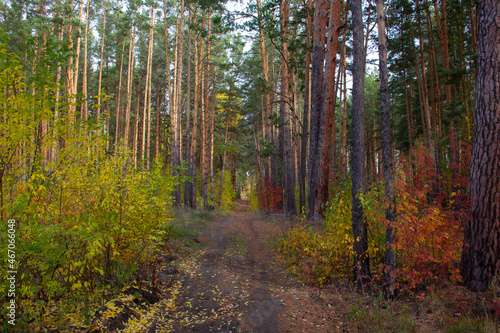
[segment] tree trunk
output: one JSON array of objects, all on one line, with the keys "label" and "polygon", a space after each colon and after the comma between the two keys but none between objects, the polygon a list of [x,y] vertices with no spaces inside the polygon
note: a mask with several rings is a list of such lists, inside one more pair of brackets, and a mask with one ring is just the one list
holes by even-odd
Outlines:
[{"label": "tree trunk", "polygon": [[[194,50],[194,90],[193,113],[192,139],[192,143],[190,149],[189,170],[190,182],[192,183],[191,188],[191,196],[190,203],[192,208],[195,209],[197,206],[196,193],[197,195],[196,186],[196,160],[198,141],[198,117],[199,105],[200,91],[200,63],[202,58],[201,49],[203,49],[198,47],[200,42],[200,38],[198,35],[195,39]],[[198,50],[200,49],[200,53]]]},{"label": "tree trunk", "polygon": [[[133,74],[135,66],[135,36],[136,26],[134,21],[134,25],[131,31],[129,46],[128,74],[127,83],[127,101],[125,115],[124,143],[124,147],[128,147],[129,143],[130,116],[131,108],[132,96],[132,92]],[[135,19],[135,10],[132,18]]]},{"label": "tree trunk", "polygon": [[[71,65],[68,68],[68,75],[70,86],[71,92],[69,93],[70,97],[68,114],[69,112],[69,121],[71,124],[75,122],[76,118],[76,96],[78,84],[79,62],[80,55],[81,37],[81,24],[83,15],[84,1],[85,0],[81,0],[80,7],[79,19],[78,24],[78,31],[76,45],[76,53],[75,57],[74,72]],[[69,41],[72,47],[72,33],[71,28],[68,34]],[[72,27],[72,25],[69,26]]]},{"label": "tree trunk", "polygon": [[294,186],[295,184],[294,178],[295,168],[292,158],[291,135],[291,105],[292,101],[290,98],[290,69],[288,55],[289,24],[290,8],[290,4],[289,0],[282,0],[280,4],[280,17],[281,33],[282,37],[281,42],[282,67],[281,90],[281,97],[282,101],[280,107],[280,117],[283,123],[280,132],[280,147],[282,164],[284,161],[284,185],[285,203],[284,208],[286,214],[296,214]]},{"label": "tree trunk", "polygon": [[343,47],[344,56],[342,65],[343,69],[343,95],[344,97],[343,102],[343,106],[341,111],[342,113],[342,122],[341,126],[342,130],[341,143],[341,147],[342,151],[340,164],[343,178],[345,179],[347,175],[347,154],[348,156],[347,149],[347,76],[346,55],[345,57],[346,51],[346,34],[344,30],[343,38],[344,42]]},{"label": "tree trunk", "polygon": [[497,285],[500,280],[500,143],[500,10],[497,0],[480,0],[478,6],[479,15],[478,22],[478,49],[474,139],[472,157],[470,167],[469,199],[471,204],[471,216],[466,227],[464,238],[464,244],[461,262],[461,272],[464,282],[471,290],[478,291],[484,290],[492,285]]},{"label": "tree trunk", "polygon": [[166,62],[167,88],[167,92],[166,96],[168,93],[170,113],[172,113],[172,104],[175,100],[173,95],[171,79],[170,61],[169,56],[169,48],[168,44],[169,38],[167,20],[167,7],[166,0],[163,0],[164,8],[163,6],[164,14],[164,36],[165,42]]},{"label": "tree trunk", "polygon": [[203,128],[202,153],[204,157],[202,165],[202,189],[203,205],[204,209],[209,209],[208,198],[208,188],[210,160],[211,159],[210,152],[210,114],[209,98],[210,86],[210,67],[211,45],[210,41],[211,21],[210,12],[209,10],[208,15],[207,29],[208,33],[206,37],[206,50],[207,48],[205,63],[204,89],[202,98],[203,102],[202,112]]},{"label": "tree trunk", "polygon": [[102,68],[104,49],[105,36],[106,18],[107,11],[106,2],[104,6],[103,24],[102,28],[103,34],[102,32],[101,49],[101,53],[99,70],[98,83],[98,91],[97,110],[97,117],[100,118],[100,113],[101,93],[102,69]]},{"label": "tree trunk", "polygon": [[215,91],[216,83],[216,69],[214,65],[212,76],[212,90],[211,88],[212,93],[211,98],[212,102],[210,104],[210,119],[209,123],[210,129],[209,133],[210,137],[209,144],[210,147],[209,152],[209,158],[210,163],[209,164],[210,186],[210,192],[211,198],[213,202],[215,201],[214,184],[215,175],[214,174],[214,142],[215,120],[215,107],[216,95]]},{"label": "tree trunk", "polygon": [[308,191],[309,195],[308,202],[308,212],[307,217],[310,221],[316,218],[313,208],[316,202],[317,190],[316,177],[311,173],[318,172],[318,166],[319,154],[318,145],[322,104],[323,98],[323,90],[324,76],[323,72],[325,53],[325,37],[327,18],[328,4],[328,0],[318,0],[315,4],[314,19],[313,54],[311,80],[311,108],[310,121],[309,166],[309,174]]},{"label": "tree trunk", "polygon": [[359,195],[365,192],[366,175],[365,164],[365,143],[364,96],[364,61],[363,28],[361,0],[353,0],[351,3],[353,34],[353,65],[352,69],[353,83],[352,98],[353,102],[352,107],[352,151],[351,164],[352,186],[352,212],[354,263],[354,279],[358,286],[362,286],[371,279],[369,263],[367,235],[367,227],[363,209]]},{"label": "tree trunk", "polygon": [[[184,10],[184,0],[182,0],[179,9],[180,18],[178,19],[176,40],[175,57],[174,85],[173,102],[171,98],[171,131],[172,141],[171,156],[173,173],[175,177],[180,177],[181,156],[181,130],[180,126],[181,116],[181,82],[183,51]],[[173,197],[174,206],[181,206],[181,198],[180,183],[179,185],[174,186]]]},{"label": "tree trunk", "polygon": [[323,85],[323,96],[320,117],[318,142],[317,140],[318,159],[317,168],[311,170],[310,173],[312,187],[311,190],[315,192],[314,202],[310,200],[309,211],[312,219],[317,220],[323,217],[322,205],[328,200],[328,184],[330,160],[329,149],[332,132],[334,105],[336,100],[335,91],[335,71],[339,32],[340,8],[341,0],[331,0],[330,4],[327,46],[324,78]]},{"label": "tree trunk", "polygon": [[[207,164],[206,162],[207,156],[206,152],[207,148],[207,107],[205,97],[205,93],[207,82],[206,78],[208,74],[205,67],[204,68],[206,59],[204,55],[205,45],[205,41],[204,37],[200,37],[200,54],[199,58],[200,68],[200,92],[199,96],[201,104],[201,117],[200,130],[201,134],[200,147],[200,156],[201,178],[201,187],[200,192],[203,202],[204,209],[208,209],[207,192]],[[202,28],[205,24],[205,18],[206,12],[202,9]]]},{"label": "tree trunk", "polygon": [[[409,100],[408,85],[407,81],[406,60],[403,52],[403,57],[402,61],[403,65],[404,89],[404,90],[406,113],[408,131],[409,147],[409,148],[410,153],[413,149],[413,131],[411,111]],[[403,46],[403,41],[401,38],[401,46]],[[411,90],[411,85],[410,88]]]},{"label": "tree trunk", "polygon": [[118,147],[119,129],[120,107],[121,103],[121,90],[122,82],[123,66],[123,62],[125,46],[125,40],[123,40],[122,43],[122,52],[120,64],[119,82],[118,86],[117,101],[116,114],[115,135],[115,143],[114,151],[116,155]]},{"label": "tree trunk", "polygon": [[[56,127],[53,127],[54,145],[51,149],[51,154],[50,159],[52,162],[56,162],[60,147],[59,142],[59,134]],[[60,96],[60,89],[56,88],[54,99],[55,104],[54,113],[54,121],[59,120]],[[61,77],[62,73],[62,67],[59,61],[56,71],[56,84],[60,84]],[[62,26],[57,34],[58,41],[63,41],[63,31]],[[65,16],[60,13],[57,14],[61,20],[61,25],[64,26]]]},{"label": "tree trunk", "polygon": [[90,0],[87,1],[86,12],[85,37],[84,42],[84,62],[82,82],[82,87],[83,101],[81,109],[81,115],[83,120],[87,120],[88,116],[88,102],[87,97],[88,93],[87,88],[87,74],[88,52],[88,38],[89,18],[89,14]]},{"label": "tree trunk", "polygon": [[228,101],[228,106],[226,116],[225,128],[224,143],[222,162],[221,171],[221,175],[219,191],[218,200],[219,207],[220,207],[222,199],[223,188],[224,180],[224,175],[226,163],[227,146],[228,140],[228,134],[229,124],[231,105],[231,88],[230,86]]},{"label": "tree trunk", "polygon": [[[434,1],[435,14],[437,23],[442,59],[444,69],[446,74],[450,71],[450,65],[448,45],[447,20],[446,9],[446,0],[441,0],[442,7],[440,16],[437,0]],[[450,156],[453,184],[459,175],[459,155],[458,146],[456,142],[456,136],[454,127],[455,127],[453,118],[451,118],[450,124],[448,129],[448,133],[450,144]],[[449,84],[449,78],[445,76],[446,106],[446,110],[451,114],[451,106],[453,97],[452,95],[451,84]]]},{"label": "tree trunk", "polygon": [[311,46],[312,20],[311,13],[312,15],[312,0],[308,0],[307,5],[306,28],[306,57],[305,70],[304,93],[304,106],[302,124],[301,152],[300,161],[299,193],[299,210],[301,214],[305,214],[306,204],[306,175],[307,167],[306,169],[307,157],[307,148],[309,133],[309,124],[310,102],[310,93],[311,89],[310,78],[311,54],[310,50]]},{"label": "tree trunk", "polygon": [[148,85],[147,108],[147,127],[146,150],[146,167],[149,171],[150,165],[150,161],[151,139],[151,99],[152,91],[151,93],[152,83],[152,73],[153,57],[152,59],[153,51],[153,45],[154,23],[154,3],[152,6],[152,15],[151,22],[149,48],[148,52],[150,60],[148,68],[149,74]]},{"label": "tree trunk", "polygon": [[161,94],[161,83],[157,83],[156,98],[156,116],[155,137],[155,149],[154,160],[158,160],[159,153],[160,133],[160,109],[162,101]]},{"label": "tree trunk", "polygon": [[386,231],[386,251],[385,266],[383,291],[386,298],[393,299],[395,296],[395,281],[394,276],[396,265],[396,254],[394,246],[395,240],[395,232],[394,228],[395,216],[395,199],[393,173],[391,130],[389,100],[388,74],[387,63],[387,40],[385,30],[385,19],[384,4],[383,0],[376,0],[379,47],[379,67],[380,85],[381,107],[381,120],[383,165],[385,185],[385,192],[389,205],[386,209],[386,218],[387,222]]},{"label": "tree trunk", "polygon": [[142,137],[142,152],[141,150],[142,155],[141,158],[148,166],[149,162],[149,154],[150,132],[150,112],[151,110],[150,105],[152,64],[153,41],[154,27],[154,4],[151,9],[151,15],[149,37],[148,50],[148,54],[146,66],[146,78],[145,82],[144,103],[143,114]]},{"label": "tree trunk", "polygon": [[[425,58],[424,51],[424,47],[423,32],[420,11],[420,5],[419,0],[416,1],[417,11],[417,16],[419,32],[420,66],[421,67],[417,69],[417,73],[420,72],[420,86],[422,109],[425,123],[427,144],[429,151],[433,157],[433,163],[434,161],[434,149],[435,149],[433,140],[430,110],[428,99],[427,79]],[[418,62],[416,65],[418,66]],[[416,57],[417,60],[417,54]]]},{"label": "tree trunk", "polygon": [[[140,112],[139,113],[140,107],[140,94],[141,78],[139,74],[139,76],[139,80],[137,90],[137,94],[136,113],[136,117],[134,131],[133,148],[134,164],[134,168],[138,167],[137,166],[138,144],[138,139]],[[139,73],[142,67],[142,59],[140,62],[139,69]]]},{"label": "tree trunk", "polygon": [[[191,77],[191,43],[192,31],[190,27],[188,33],[188,39],[187,43],[188,47],[187,56],[187,76],[186,99],[187,103],[186,104],[186,152],[185,159],[188,164],[188,169],[187,176],[189,177],[191,174],[189,168],[191,149],[191,111],[190,107]],[[191,190],[192,192],[192,181],[186,180],[184,186],[185,186],[184,193],[184,207],[192,207],[191,199],[192,197]],[[189,25],[191,28],[193,21],[193,11],[190,11],[189,18]]]},{"label": "tree trunk", "polygon": [[[75,77],[74,77],[73,56],[70,56],[68,60],[68,64],[66,72],[66,91],[68,95],[68,119],[71,125],[74,121],[75,110],[74,99],[74,94],[73,90]],[[72,15],[70,14],[68,18],[70,23],[68,27],[68,49],[72,51],[74,47],[73,42],[73,24],[71,23]],[[73,6],[73,1],[71,0],[68,5],[72,8]]]},{"label": "tree trunk", "polygon": [[[269,117],[271,116],[272,112],[271,98],[270,87],[269,68],[268,55],[266,50],[263,24],[262,20],[261,1],[257,0],[257,5],[259,25],[259,42],[261,54],[262,62],[262,66],[263,76],[265,83],[265,104],[263,110],[263,124],[262,124],[264,132],[267,134],[268,144],[272,144],[271,140],[272,134],[272,121]],[[271,173],[272,155],[267,158],[265,177],[269,178]]]}]

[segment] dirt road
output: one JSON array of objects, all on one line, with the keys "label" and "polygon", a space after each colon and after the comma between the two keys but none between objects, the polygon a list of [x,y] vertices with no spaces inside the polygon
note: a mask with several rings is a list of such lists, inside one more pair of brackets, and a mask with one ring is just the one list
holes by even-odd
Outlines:
[{"label": "dirt road", "polygon": [[102,317],[94,326],[94,332],[106,332],[118,330],[122,332],[261,332],[265,333],[280,332],[344,332],[349,330],[343,321],[342,311],[336,308],[337,301],[328,293],[302,284],[287,275],[285,270],[276,262],[272,247],[273,239],[287,224],[284,217],[247,214],[248,202],[238,201],[230,215],[208,223],[208,230],[195,240],[203,244],[202,253],[185,257],[173,265],[169,264],[158,269],[155,298],[142,288],[131,288],[119,298],[103,307],[100,312]]},{"label": "dirt road", "polygon": [[340,318],[336,318],[328,301],[322,298],[319,291],[313,288],[303,286],[293,279],[288,277],[275,261],[271,246],[273,238],[282,228],[281,224],[285,223],[283,218],[258,215],[250,215],[246,213],[248,204],[244,201],[238,201],[231,215],[213,222],[202,241],[206,244],[202,257],[190,268],[194,271],[182,280],[182,286],[176,301],[177,305],[171,328],[176,332],[208,332],[212,331],[229,332],[329,332],[342,331],[342,324]]}]

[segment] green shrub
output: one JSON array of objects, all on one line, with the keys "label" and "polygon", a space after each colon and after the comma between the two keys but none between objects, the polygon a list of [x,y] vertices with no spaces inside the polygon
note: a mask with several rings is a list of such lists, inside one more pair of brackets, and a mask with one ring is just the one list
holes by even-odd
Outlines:
[{"label": "green shrub", "polygon": [[[229,171],[225,169],[224,174],[222,194],[220,199],[219,208],[223,210],[228,211],[234,208],[233,202],[236,197],[236,193],[233,184],[231,180],[231,175]],[[219,200],[220,186],[220,181],[221,171],[219,170],[216,175],[215,180],[216,180],[215,185],[215,193],[217,197],[217,201]]]}]

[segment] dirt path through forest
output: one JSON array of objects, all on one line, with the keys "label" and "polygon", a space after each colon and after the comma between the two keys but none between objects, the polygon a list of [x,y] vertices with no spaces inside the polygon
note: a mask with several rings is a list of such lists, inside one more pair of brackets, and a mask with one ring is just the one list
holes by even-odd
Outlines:
[{"label": "dirt path through forest", "polygon": [[273,239],[288,223],[283,216],[270,216],[247,214],[248,202],[239,200],[230,215],[208,223],[207,231],[194,240],[203,244],[200,255],[189,255],[171,262],[173,255],[163,254],[155,279],[148,275],[147,281],[155,280],[156,291],[151,293],[147,287],[130,287],[117,298],[101,308],[97,316],[98,320],[88,332],[108,332],[118,330],[122,332],[269,332],[350,332],[345,322],[342,309],[338,309],[340,293],[334,293],[303,285],[293,278],[288,277],[284,268],[277,263],[272,248]]},{"label": "dirt path through forest", "polygon": [[246,201],[237,201],[235,208],[230,216],[211,222],[207,233],[202,237],[205,247],[201,258],[186,267],[192,273],[181,279],[182,286],[177,297],[175,311],[171,312],[171,328],[176,332],[331,332],[342,331],[344,327],[339,316],[333,310],[333,306],[313,288],[301,285],[293,279],[286,277],[285,273],[275,261],[271,246],[273,236],[281,230],[280,223],[284,223],[283,217],[267,217],[260,215],[250,215],[246,213],[248,205]]}]

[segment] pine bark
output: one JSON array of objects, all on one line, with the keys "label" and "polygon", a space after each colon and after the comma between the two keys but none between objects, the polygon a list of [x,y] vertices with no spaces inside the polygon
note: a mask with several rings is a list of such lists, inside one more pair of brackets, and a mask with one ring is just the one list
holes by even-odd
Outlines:
[{"label": "pine bark", "polygon": [[167,86],[167,92],[169,99],[170,113],[172,110],[172,105],[175,99],[173,95],[172,87],[171,72],[170,67],[169,44],[169,39],[167,19],[167,5],[166,0],[163,0],[163,5],[164,5],[163,9],[164,13],[164,34],[166,61],[166,72],[167,78],[166,76]]},{"label": "pine bark", "polygon": [[120,64],[119,81],[117,91],[118,89],[117,98],[116,116],[115,131],[115,141],[114,146],[115,144],[114,151],[116,155],[118,147],[119,129],[120,110],[121,104],[121,88],[122,84],[123,66],[123,62],[125,46],[125,40],[123,40],[122,43],[122,52]]},{"label": "pine bark", "polygon": [[99,70],[98,81],[98,87],[97,114],[98,119],[100,116],[101,91],[102,74],[103,60],[104,52],[105,38],[105,34],[106,20],[107,8],[105,3],[104,8],[103,23],[102,28],[103,34],[102,32],[101,43],[101,50]]},{"label": "pine bark", "polygon": [[365,152],[365,130],[364,107],[364,63],[365,59],[364,52],[363,32],[362,9],[361,0],[353,0],[351,3],[353,34],[353,61],[352,74],[353,78],[352,105],[352,149],[351,164],[352,186],[352,214],[354,262],[354,279],[358,286],[363,286],[371,277],[369,263],[366,219],[359,195],[365,193],[366,183]]},{"label": "pine bark", "polygon": [[280,17],[282,41],[281,49],[282,57],[281,97],[282,101],[280,107],[280,117],[283,123],[280,133],[280,142],[281,158],[284,163],[284,184],[285,204],[284,208],[286,214],[296,214],[295,198],[294,187],[295,183],[294,178],[295,170],[295,166],[292,159],[291,134],[291,105],[292,101],[290,97],[290,84],[291,78],[288,47],[289,31],[290,0],[282,0],[280,6]]},{"label": "pine bark", "polygon": [[311,170],[310,173],[312,187],[311,188],[315,193],[314,203],[310,200],[309,213],[314,221],[323,217],[322,205],[328,200],[328,184],[330,160],[330,144],[332,133],[334,106],[336,101],[335,86],[335,78],[336,58],[338,45],[340,12],[341,0],[331,0],[330,5],[330,15],[328,27],[328,32],[324,79],[323,84],[323,94],[320,117],[318,139],[317,143],[318,155],[318,161],[317,168]]},{"label": "pine bark", "polygon": [[309,134],[310,95],[311,87],[310,80],[311,50],[310,52],[312,33],[312,0],[308,0],[307,5],[306,28],[306,58],[305,69],[304,92],[304,105],[302,121],[302,129],[301,148],[300,163],[299,186],[299,211],[302,215],[305,213],[306,203],[306,182],[307,160],[307,150]]},{"label": "pine bark", "polygon": [[341,168],[343,178],[345,179],[347,175],[347,158],[348,154],[347,145],[347,76],[346,55],[345,57],[346,51],[346,34],[344,31],[343,40],[344,40],[343,47],[343,51],[344,55],[342,64],[343,70],[343,97],[344,95],[343,102],[343,106],[341,111],[342,113],[342,122],[341,127],[342,131],[341,140],[341,147],[342,151],[340,165],[341,163]]},{"label": "pine bark", "polygon": [[152,81],[153,49],[154,24],[154,13],[155,9],[153,3],[152,9],[150,33],[149,48],[148,52],[149,56],[148,71],[149,71],[148,82],[147,107],[147,125],[146,150],[146,168],[149,169],[150,167],[150,162],[151,140],[151,111]]},{"label": "pine bark", "polygon": [[73,86],[71,87],[70,100],[69,119],[70,123],[74,123],[76,119],[76,97],[78,84],[79,70],[79,63],[81,43],[81,24],[83,16],[84,0],[81,0],[80,7],[79,19],[78,24],[78,31],[76,45],[76,51],[74,69],[71,74],[72,78],[71,78]]},{"label": "pine bark", "polygon": [[88,52],[88,38],[89,18],[89,14],[90,0],[87,1],[86,12],[85,34],[84,43],[84,62],[82,82],[82,87],[83,101],[81,109],[81,115],[83,120],[87,120],[88,116],[88,102],[87,97],[88,93],[87,88],[87,74]]},{"label": "pine bark", "polygon": [[212,73],[212,87],[211,91],[212,91],[211,97],[210,110],[209,117],[210,115],[209,124],[210,128],[209,133],[210,140],[209,141],[210,150],[209,148],[209,162],[210,188],[210,192],[211,198],[213,202],[215,201],[214,184],[215,177],[214,170],[214,151],[215,147],[214,144],[215,122],[215,107],[216,95],[215,91],[216,83],[216,70],[214,66]]},{"label": "pine bark", "polygon": [[200,37],[198,35],[195,39],[194,48],[194,85],[193,108],[192,142],[190,147],[189,170],[190,182],[192,182],[191,191],[191,196],[190,203],[192,208],[195,209],[197,206],[196,193],[196,159],[198,144],[198,119],[200,90],[200,71],[201,53],[201,49],[199,46],[200,41]]},{"label": "pine bark", "polygon": [[[136,108],[136,116],[134,129],[133,148],[134,164],[134,168],[138,167],[137,166],[138,150],[138,137],[139,133],[140,107],[140,97],[141,93],[140,89],[141,83],[141,77],[139,74],[139,79],[137,91]],[[140,73],[142,66],[142,58],[139,63],[139,73]]]},{"label": "pine bark", "polygon": [[[262,123],[264,138],[265,136],[269,140],[268,144],[272,144],[271,140],[272,134],[272,120],[268,117],[270,117],[272,113],[271,96],[270,89],[269,66],[268,56],[265,43],[265,39],[262,18],[261,0],[257,0],[257,5],[259,25],[259,43],[262,61],[262,66],[263,76],[265,83],[265,93],[264,91],[265,98],[263,110],[263,123]],[[268,156],[264,173],[266,178],[269,178],[271,173],[272,156]]]},{"label": "pine bark", "polygon": [[[206,162],[207,156],[206,152],[207,148],[206,144],[207,140],[207,108],[205,96],[205,91],[207,88],[208,81],[206,78],[208,74],[205,65],[206,60],[205,57],[205,38],[201,37],[200,40],[200,54],[199,58],[200,70],[200,92],[199,96],[201,108],[200,127],[201,140],[200,141],[200,156],[201,178],[201,185],[200,192],[203,202],[204,209],[208,209],[207,194],[207,164]],[[202,26],[204,28],[206,11],[202,9]]]},{"label": "pine bark", "polygon": [[318,165],[319,155],[318,144],[320,127],[321,111],[323,100],[324,65],[325,53],[325,38],[327,18],[328,4],[328,0],[318,0],[315,4],[314,19],[313,52],[311,79],[311,103],[309,147],[309,164],[308,199],[308,212],[307,217],[310,221],[316,218],[313,207],[314,207],[318,193],[317,192],[316,178],[311,172],[318,172]]},{"label": "pine bark", "polygon": [[474,140],[470,168],[469,195],[471,214],[465,230],[463,251],[461,261],[461,272],[464,284],[474,291],[481,291],[500,282],[500,111],[500,7],[497,0],[480,0],[478,6],[478,48],[475,117]]},{"label": "pine bark", "polygon": [[210,10],[208,13],[206,44],[206,54],[204,76],[204,89],[202,99],[202,115],[203,129],[202,127],[203,134],[202,145],[201,149],[204,156],[202,163],[202,191],[203,205],[204,209],[209,209],[208,192],[208,185],[210,174],[210,158],[211,160],[210,151],[210,107],[209,103],[210,81],[210,68],[211,46],[210,38],[211,36],[211,25]]},{"label": "pine bark", "polygon": [[378,25],[379,53],[379,74],[380,80],[381,114],[382,146],[384,179],[385,183],[385,195],[388,202],[388,206],[385,213],[387,222],[386,231],[386,250],[384,280],[383,291],[386,298],[393,299],[395,296],[395,283],[394,276],[396,265],[395,236],[394,223],[396,218],[395,213],[395,199],[393,169],[391,129],[389,102],[388,72],[387,63],[387,41],[385,29],[385,17],[384,4],[383,0],[376,0],[377,21]]},{"label": "pine bark", "polygon": [[[188,164],[188,168],[187,175],[188,177],[192,174],[189,168],[191,149],[192,140],[191,131],[191,100],[190,102],[191,96],[191,47],[192,33],[191,28],[188,30],[188,39],[187,44],[188,48],[187,53],[187,71],[186,106],[186,152],[185,159]],[[189,180],[187,180],[184,185],[184,207],[192,207],[191,199],[192,197],[191,191],[193,182]],[[189,18],[189,26],[191,27],[193,22],[193,11],[190,11]]]},{"label": "pine bark", "polygon": [[[125,147],[128,147],[129,143],[130,116],[131,109],[132,95],[132,86],[135,64],[135,35],[136,27],[135,22],[133,27],[131,30],[129,46],[129,51],[128,68],[127,75],[128,73],[127,82],[127,101],[125,113],[124,143],[123,143]],[[135,11],[132,18],[135,19]]]},{"label": "pine bark", "polygon": [[[173,95],[174,99],[170,101],[172,106],[171,111],[171,132],[172,142],[171,155],[173,172],[174,176],[180,176],[180,170],[182,154],[181,149],[181,130],[180,126],[181,116],[181,78],[182,70],[183,48],[184,13],[184,0],[182,0],[179,9],[180,18],[178,19],[177,30],[175,54],[174,89]],[[175,206],[180,206],[181,202],[181,197],[180,184],[174,187],[173,196],[173,201]]]},{"label": "pine bark", "polygon": [[[68,65],[66,72],[66,90],[68,97],[68,119],[70,124],[74,123],[75,108],[74,103],[74,94],[73,90],[74,84],[74,73],[73,60],[73,56],[69,56]],[[73,40],[73,24],[70,23],[68,27],[67,39],[68,41],[68,49],[72,51],[74,47]],[[71,9],[73,6],[73,1],[68,2]],[[71,13],[68,18],[71,23],[72,18]]]},{"label": "pine bark", "polygon": [[[421,102],[423,114],[423,121],[425,122],[426,136],[427,146],[433,157],[435,148],[431,122],[431,111],[430,111],[428,94],[427,81],[426,65],[424,51],[424,45],[422,24],[420,12],[420,4],[419,0],[416,1],[417,11],[417,17],[419,33],[419,42],[420,68],[417,68],[417,76],[420,76],[419,85],[420,88]],[[415,55],[415,56],[417,60],[417,55]],[[418,60],[417,65],[418,67]]]},{"label": "pine bark", "polygon": [[157,160],[159,156],[160,133],[160,109],[162,102],[162,96],[161,91],[162,91],[161,87],[161,83],[157,83],[156,98],[156,118],[155,139],[155,149],[154,160]]},{"label": "pine bark", "polygon": [[144,103],[143,113],[142,134],[142,147],[141,156],[142,160],[149,164],[149,154],[150,132],[150,117],[151,109],[150,105],[151,87],[152,61],[153,45],[154,23],[154,4],[151,9],[150,29],[149,34],[148,53],[146,67],[146,78],[145,82]]},{"label": "pine bark", "polygon": [[229,121],[230,117],[231,105],[231,97],[232,93],[230,87],[228,101],[228,105],[226,113],[225,129],[224,142],[223,154],[222,158],[221,175],[219,189],[218,200],[219,208],[220,206],[222,201],[222,197],[224,180],[224,175],[226,164],[227,147],[228,139]]}]

